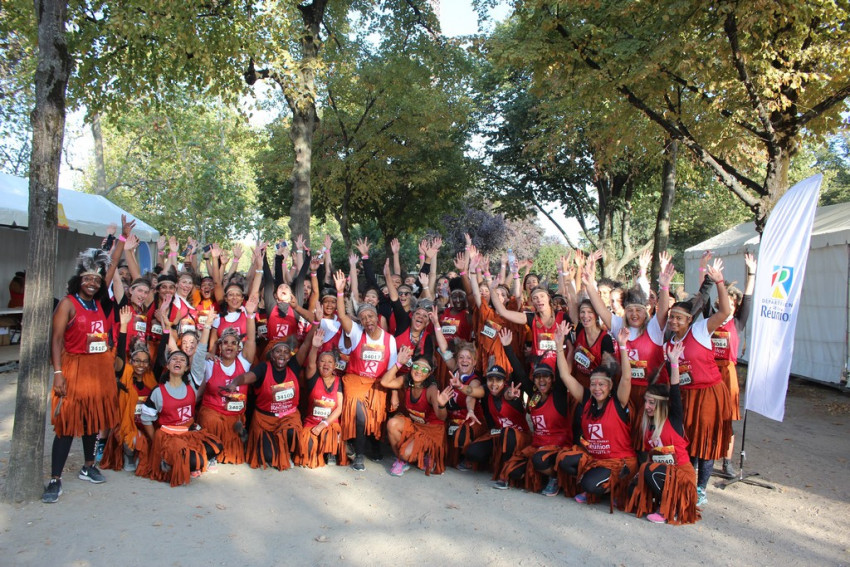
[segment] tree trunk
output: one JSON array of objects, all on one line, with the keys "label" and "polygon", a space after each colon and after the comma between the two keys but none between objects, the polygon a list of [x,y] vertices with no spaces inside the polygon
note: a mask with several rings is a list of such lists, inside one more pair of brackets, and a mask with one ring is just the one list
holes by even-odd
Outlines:
[{"label": "tree trunk", "polygon": [[659,255],[667,249],[669,241],[670,222],[671,212],[674,204],[676,189],[676,165],[678,155],[679,141],[668,139],[665,149],[665,157],[662,169],[662,192],[656,222],[654,237],[650,278],[650,287],[656,282],[660,271]]},{"label": "tree trunk", "polygon": [[[764,184],[765,194],[759,201],[759,205],[755,217],[756,230],[760,236],[763,232],[764,228],[770,213],[778,201],[788,189],[788,173],[792,151],[787,146],[780,146],[770,151],[769,149],[767,172]],[[785,142],[793,142],[789,138]]]},{"label": "tree trunk", "polygon": [[35,76],[36,105],[31,115],[33,138],[29,177],[29,215],[28,228],[30,242],[27,263],[27,281],[22,325],[23,329],[12,444],[4,495],[6,502],[18,502],[37,499],[42,491],[45,422],[50,371],[50,335],[57,236],[58,181],[65,124],[65,100],[67,84],[72,62],[67,47],[65,32],[67,1],[36,0],[35,9],[38,22],[38,64]]},{"label": "tree trunk", "polygon": [[319,120],[316,110],[316,71],[319,61],[319,50],[321,46],[319,35],[327,0],[314,0],[310,5],[300,4],[298,7],[302,15],[305,31],[301,38],[302,57],[298,74],[298,83],[293,90],[299,94],[286,96],[293,115],[290,136],[294,146],[295,158],[291,178],[293,189],[293,199],[290,211],[290,220],[289,224],[292,239],[302,233],[309,246],[311,209],[311,169],[313,136]]},{"label": "tree trunk", "polygon": [[104,196],[107,192],[102,132],[100,122],[100,116],[98,112],[92,117],[91,127],[94,143],[96,193]]}]

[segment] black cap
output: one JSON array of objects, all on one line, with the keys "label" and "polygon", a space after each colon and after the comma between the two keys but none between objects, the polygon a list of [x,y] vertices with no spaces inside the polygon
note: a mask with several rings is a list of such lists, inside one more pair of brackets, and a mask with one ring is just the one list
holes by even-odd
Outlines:
[{"label": "black cap", "polygon": [[492,365],[488,370],[485,377],[489,377],[494,376],[492,377],[506,378],[507,376],[506,370],[502,367],[498,365]]},{"label": "black cap", "polygon": [[554,372],[552,368],[548,364],[544,363],[539,363],[535,365],[532,375],[545,374],[552,376],[554,376]]}]

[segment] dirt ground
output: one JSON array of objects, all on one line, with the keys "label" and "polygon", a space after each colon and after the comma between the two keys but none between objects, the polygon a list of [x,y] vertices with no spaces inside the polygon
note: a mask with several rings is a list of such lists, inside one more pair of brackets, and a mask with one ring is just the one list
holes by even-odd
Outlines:
[{"label": "dirt ground", "polygon": [[[108,482],[97,486],[75,479],[82,460],[81,445],[76,440],[67,467],[59,504],[0,505],[0,565],[270,565],[279,564],[334,565],[462,564],[469,565],[670,565],[850,565],[850,482],[850,397],[830,389],[792,380],[783,424],[750,413],[746,440],[747,470],[756,471],[776,488],[771,490],[738,483],[721,491],[712,479],[702,521],[690,526],[655,525],[618,511],[610,516],[606,505],[582,506],[561,496],[550,499],[518,490],[491,490],[488,474],[451,471],[431,479],[413,469],[400,479],[389,476],[390,457],[380,464],[367,461],[367,471],[359,473],[345,467],[280,472],[222,465],[219,475],[207,475],[185,487],[174,488],[125,473],[106,471]],[[5,479],[13,420],[16,374],[0,374],[0,484]],[[48,431],[44,472],[47,478],[52,431]]]}]

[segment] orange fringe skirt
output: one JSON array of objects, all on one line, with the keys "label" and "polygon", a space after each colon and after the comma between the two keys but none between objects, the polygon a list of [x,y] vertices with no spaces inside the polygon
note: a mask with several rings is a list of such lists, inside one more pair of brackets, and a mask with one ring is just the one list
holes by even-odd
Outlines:
[{"label": "orange fringe skirt", "polygon": [[79,354],[63,352],[61,369],[67,385],[66,395],[60,398],[52,394],[51,413],[51,421],[56,435],[60,437],[70,436],[79,437],[113,427],[118,421],[118,401],[114,365],[115,356],[113,350],[97,354]]},{"label": "orange fringe skirt", "polygon": [[113,429],[110,433],[107,438],[101,463],[101,468],[112,470],[123,470],[123,461],[125,446],[130,450],[138,454],[140,462],[144,459],[149,450],[149,444],[147,436],[141,431],[137,430],[135,435],[128,442],[126,437],[117,429]]},{"label": "orange fringe skirt", "polygon": [[[513,486],[523,488],[531,492],[540,492],[543,487],[543,475],[537,472],[533,466],[532,457],[539,452],[543,453],[542,458],[547,458],[554,455],[557,455],[562,448],[554,445],[539,447],[529,445],[520,449],[518,445],[513,454],[502,467],[499,475],[499,479],[506,480]],[[521,480],[515,480],[509,475],[513,472],[521,468],[525,468],[524,474]]]},{"label": "orange fringe skirt", "polygon": [[[404,423],[399,443],[398,452],[402,459],[417,466],[424,471],[427,476],[433,473],[439,475],[445,471],[445,458],[447,450],[447,444],[445,428],[443,423],[431,424],[421,424],[413,422],[410,418],[403,416],[397,416],[393,419],[403,419]],[[409,457],[404,457],[409,448],[411,452]],[[426,461],[430,456],[430,462]]]},{"label": "orange fringe skirt", "polygon": [[645,473],[647,469],[651,471],[662,465],[648,461],[639,468],[637,486],[625,511],[636,514],[637,519],[656,510],[667,519],[667,523],[672,525],[691,524],[702,518],[696,506],[696,474],[690,463],[666,466],[666,477],[660,503],[654,501],[654,495],[645,478]]},{"label": "orange fringe skirt", "polygon": [[337,420],[323,429],[318,436],[314,435],[311,427],[302,427],[299,434],[297,455],[294,460],[297,465],[309,468],[317,468],[325,466],[324,454],[332,454],[336,456],[338,465],[343,466],[348,465],[348,459],[345,444],[342,440],[341,433],[341,426]]},{"label": "orange fringe skirt", "polygon": [[688,389],[683,388],[681,392],[684,411],[684,422],[685,436],[690,442],[688,450],[691,456],[706,460],[712,460],[724,457],[729,446],[732,434],[731,419],[731,407],[729,390],[722,381],[705,388]]},{"label": "orange fringe skirt", "polygon": [[[219,439],[205,430],[190,431],[186,428],[166,427],[158,429],[155,435],[152,448],[145,459],[141,459],[135,475],[145,477],[164,482],[169,482],[172,487],[190,483],[190,456],[194,454],[196,462],[201,464],[200,470],[206,471],[208,463],[205,444],[215,446],[220,444]],[[170,470],[164,472],[161,465],[163,461],[170,466]]]},{"label": "orange fringe skirt", "polygon": [[[595,459],[580,446],[574,445],[573,447],[560,451],[556,458],[556,464],[560,486],[569,498],[578,494],[581,479],[586,472],[595,468],[605,468],[611,471],[610,479],[603,487],[610,493],[610,510],[613,514],[614,502],[618,503],[618,509],[623,510],[625,507],[628,488],[638,469],[638,457],[602,459]],[[581,454],[577,476],[571,476],[562,471],[558,465],[563,458]],[[587,503],[594,503],[599,501],[599,496],[592,494],[587,494]]]},{"label": "orange fringe skirt", "polygon": [[344,440],[354,439],[356,435],[356,410],[358,402],[362,404],[366,415],[365,435],[374,435],[377,440],[381,438],[382,428],[387,416],[387,405],[388,391],[380,385],[380,381],[353,374],[347,374],[343,376],[344,399],[340,423]]},{"label": "orange fringe skirt", "polygon": [[740,408],[740,390],[737,373],[736,365],[728,360],[715,360],[724,382],[728,388],[730,393],[731,417],[732,421],[738,421],[741,419]]},{"label": "orange fringe skirt", "polygon": [[[487,429],[485,425],[481,423],[470,423],[468,420],[458,424],[448,420],[446,422],[448,445],[447,457],[446,461],[447,465],[453,467],[457,465],[460,460],[460,455],[465,451],[469,444],[475,441],[485,433]],[[463,443],[459,442],[460,437],[464,439]],[[452,428],[456,428],[452,432]]]},{"label": "orange fringe skirt", "polygon": [[[264,414],[258,410],[254,412],[249,430],[246,455],[246,460],[251,468],[265,468],[269,466],[281,471],[291,468],[290,455],[296,449],[299,435],[302,429],[300,415],[297,410],[286,416],[280,418]],[[263,452],[263,438],[267,435],[272,446],[273,458],[271,462],[266,462]],[[292,444],[288,440],[288,431],[294,431]]]},{"label": "orange fringe skirt", "polygon": [[245,449],[241,439],[234,428],[237,422],[244,422],[244,414],[234,415],[225,415],[205,406],[201,406],[198,415],[198,422],[202,428],[221,441],[223,448],[218,457],[218,462],[228,464],[241,464],[245,462]]}]

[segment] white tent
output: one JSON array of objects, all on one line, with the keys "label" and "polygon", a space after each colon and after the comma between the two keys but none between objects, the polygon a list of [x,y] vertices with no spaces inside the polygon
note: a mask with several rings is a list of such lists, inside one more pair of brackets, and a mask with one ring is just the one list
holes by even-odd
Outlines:
[{"label": "white tent", "polygon": [[[57,297],[64,295],[67,281],[73,273],[77,254],[85,248],[99,247],[110,223],[120,224],[122,213],[132,218],[128,213],[102,196],[59,188],[60,226],[57,251],[56,278],[53,294]],[[28,213],[29,183],[27,179],[0,173],[0,247],[0,308],[5,307],[9,299],[8,284],[15,272],[25,270],[29,245],[28,227]],[[150,267],[151,249],[145,243],[155,242],[159,237],[159,232],[148,224],[137,220],[134,232],[142,242],[139,247],[140,264],[144,267]]]},{"label": "white tent", "polygon": [[[845,377],[850,369],[850,348],[848,334],[850,317],[850,202],[818,208],[814,221],[809,254],[796,333],[791,374],[820,382],[838,385]],[[743,288],[746,277],[744,254],[750,252],[758,256],[759,240],[753,221],[736,226],[685,251],[686,270],[685,285],[687,290],[693,292],[699,288],[699,263],[704,250],[711,250],[714,257],[723,259],[725,279],[739,282],[737,286]],[[748,361],[746,340],[742,336],[742,351],[739,360]],[[749,323],[746,337],[751,336]]]}]

